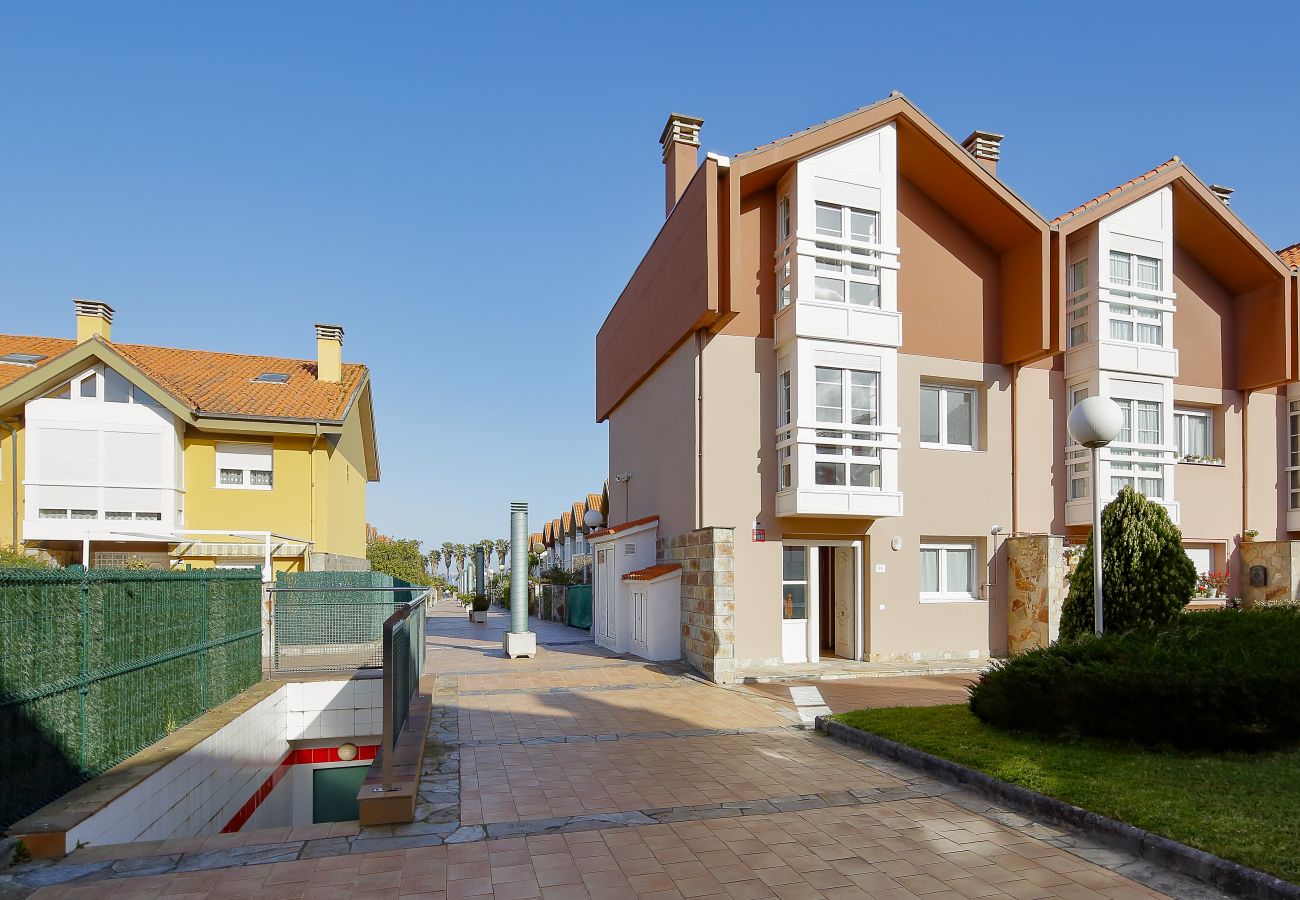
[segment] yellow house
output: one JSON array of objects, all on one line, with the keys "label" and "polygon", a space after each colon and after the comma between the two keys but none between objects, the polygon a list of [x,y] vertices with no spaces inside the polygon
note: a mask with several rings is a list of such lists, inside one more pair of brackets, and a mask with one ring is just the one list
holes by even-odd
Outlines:
[{"label": "yellow house", "polygon": [[102,302],[76,300],[76,339],[0,335],[0,539],[7,546],[43,551],[62,564],[117,567],[133,557],[161,567],[263,566],[266,572],[367,567],[365,503],[366,483],[380,480],[368,368],[342,361],[342,327],[316,325],[317,359],[305,360],[115,343],[111,338],[112,308]]}]

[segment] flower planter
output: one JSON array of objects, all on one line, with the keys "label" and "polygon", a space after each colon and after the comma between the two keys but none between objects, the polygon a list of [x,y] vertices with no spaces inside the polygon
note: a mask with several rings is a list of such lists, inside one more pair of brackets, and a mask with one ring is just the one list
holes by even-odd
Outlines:
[{"label": "flower planter", "polygon": [[471,621],[476,624],[486,624],[488,615],[486,611],[473,610],[471,613]]}]

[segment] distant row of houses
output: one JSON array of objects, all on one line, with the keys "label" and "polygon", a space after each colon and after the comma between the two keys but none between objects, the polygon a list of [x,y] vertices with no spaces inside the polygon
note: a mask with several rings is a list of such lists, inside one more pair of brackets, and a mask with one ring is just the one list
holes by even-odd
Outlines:
[{"label": "distant row of houses", "polygon": [[608,483],[598,492],[587,493],[585,499],[574,502],[570,509],[545,524],[542,531],[531,534],[530,544],[540,558],[540,568],[544,570],[554,568],[581,574],[585,580],[589,579],[592,559],[588,536],[593,532],[604,527],[608,519],[609,501]]}]

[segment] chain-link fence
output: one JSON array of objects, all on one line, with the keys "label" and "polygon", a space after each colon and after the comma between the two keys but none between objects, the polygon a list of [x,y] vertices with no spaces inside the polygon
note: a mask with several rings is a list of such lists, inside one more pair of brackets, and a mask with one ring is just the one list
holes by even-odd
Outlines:
[{"label": "chain-link fence", "polygon": [[12,570],[0,570],[0,830],[255,684],[261,678],[260,625],[261,578],[259,570],[166,572],[131,570]]}]

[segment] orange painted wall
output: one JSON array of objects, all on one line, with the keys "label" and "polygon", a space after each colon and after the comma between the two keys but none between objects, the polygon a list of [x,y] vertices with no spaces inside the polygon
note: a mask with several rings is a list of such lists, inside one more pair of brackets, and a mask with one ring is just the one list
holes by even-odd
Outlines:
[{"label": "orange painted wall", "polygon": [[1191,255],[1176,245],[1174,256],[1174,290],[1177,296],[1173,335],[1175,348],[1179,351],[1179,383],[1204,387],[1231,389],[1237,385],[1236,332],[1235,298],[1194,260]]},{"label": "orange painted wall", "polygon": [[686,335],[716,311],[716,289],[710,291],[709,202],[708,166],[701,166],[599,330],[596,340],[596,418],[603,421],[613,409]]},{"label": "orange painted wall", "polygon": [[900,249],[899,306],[905,321],[901,353],[973,361],[1000,362],[1000,257],[908,180],[898,178],[898,225]]}]

